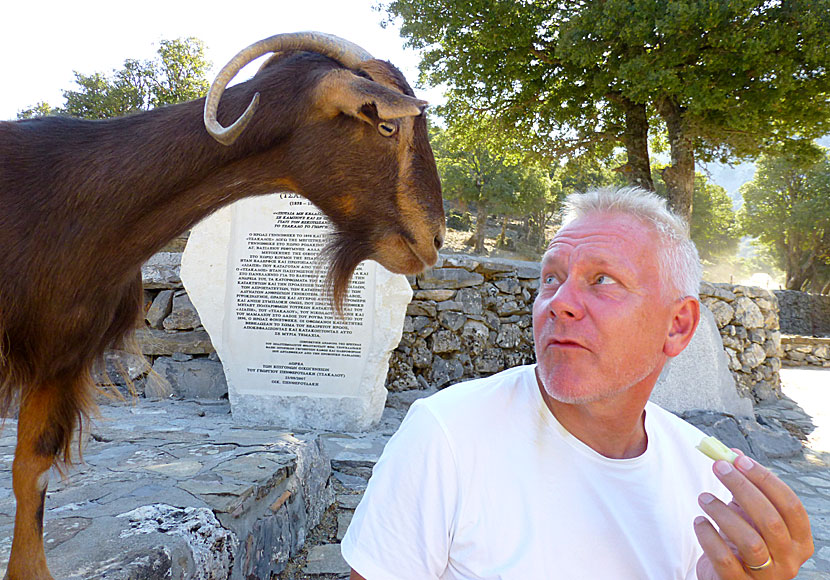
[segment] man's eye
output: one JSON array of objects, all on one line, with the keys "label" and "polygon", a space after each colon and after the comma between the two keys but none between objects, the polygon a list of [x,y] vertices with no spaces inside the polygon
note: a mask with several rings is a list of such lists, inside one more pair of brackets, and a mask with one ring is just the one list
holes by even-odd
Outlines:
[{"label": "man's eye", "polygon": [[549,274],[544,277],[543,281],[545,285],[555,284],[559,281],[558,280],[555,275]]},{"label": "man's eye", "polygon": [[595,282],[597,284],[607,285],[608,284],[617,284],[616,280],[609,276],[604,274],[596,277]]}]

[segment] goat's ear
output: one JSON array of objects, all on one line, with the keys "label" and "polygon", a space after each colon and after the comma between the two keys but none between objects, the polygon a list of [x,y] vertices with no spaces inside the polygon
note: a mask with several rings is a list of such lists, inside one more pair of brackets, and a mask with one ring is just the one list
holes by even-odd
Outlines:
[{"label": "goat's ear", "polygon": [[371,119],[362,112],[365,105],[374,105],[380,119],[388,120],[411,116],[417,116],[423,113],[428,102],[405,95],[366,78],[357,75],[347,70],[339,69],[328,72],[317,86],[317,105],[328,115],[333,116],[343,113],[374,124],[375,120]]}]

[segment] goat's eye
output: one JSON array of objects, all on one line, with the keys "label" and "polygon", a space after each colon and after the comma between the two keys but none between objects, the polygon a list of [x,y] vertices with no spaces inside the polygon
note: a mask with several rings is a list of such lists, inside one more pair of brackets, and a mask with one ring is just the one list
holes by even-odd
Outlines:
[{"label": "goat's eye", "polygon": [[397,131],[397,125],[390,123],[380,122],[377,127],[380,134],[384,136],[390,136],[394,135]]}]

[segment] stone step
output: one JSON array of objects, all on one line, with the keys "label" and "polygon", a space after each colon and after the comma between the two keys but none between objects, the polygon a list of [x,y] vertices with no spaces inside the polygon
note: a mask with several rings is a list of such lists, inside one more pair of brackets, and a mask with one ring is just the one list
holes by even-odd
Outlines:
[{"label": "stone step", "polygon": [[[212,578],[216,580],[268,579],[282,571],[290,558],[301,551],[303,542],[335,498],[330,481],[330,463],[317,436],[293,434],[272,429],[241,428],[232,421],[228,403],[137,400],[126,404],[102,406],[102,418],[91,424],[82,462],[69,470],[67,480],[53,478],[46,500],[45,527],[46,554],[54,577],[66,580],[125,580],[135,578]],[[5,571],[11,546],[14,508],[11,474],[17,423],[8,418],[0,442],[0,578]]]},{"label": "stone step", "polygon": [[312,547],[309,551],[303,573],[310,577],[310,580],[316,576],[327,575],[342,575],[344,579],[349,577],[350,571],[350,567],[342,557],[340,550],[340,543],[336,544],[325,544]]}]

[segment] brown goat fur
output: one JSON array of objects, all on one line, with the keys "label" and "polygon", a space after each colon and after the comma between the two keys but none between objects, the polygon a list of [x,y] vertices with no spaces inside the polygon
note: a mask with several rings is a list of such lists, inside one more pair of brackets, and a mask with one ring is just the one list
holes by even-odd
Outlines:
[{"label": "brown goat fur", "polygon": [[[20,406],[13,484],[18,503],[13,548],[7,578],[50,578],[41,541],[45,467],[58,458],[69,460],[72,435],[92,409],[90,369],[106,350],[130,336],[142,313],[140,266],[165,243],[219,208],[243,197],[292,190],[312,200],[333,222],[336,230],[326,253],[330,259],[329,278],[335,302],[342,302],[352,272],[363,259],[374,258],[393,271],[413,274],[434,263],[444,230],[440,186],[423,115],[392,120],[400,129],[392,138],[378,133],[378,102],[357,102],[356,111],[331,112],[315,94],[320,82],[342,66],[320,54],[297,52],[275,59],[252,79],[227,90],[222,98],[218,120],[226,123],[238,118],[256,91],[262,96],[254,119],[232,146],[221,146],[206,133],[202,119],[203,99],[122,118],[100,121],[52,118],[0,123],[0,410],[5,416],[14,405]],[[403,76],[388,63],[370,61],[356,76],[377,80],[378,99],[391,92],[413,95]]]}]

